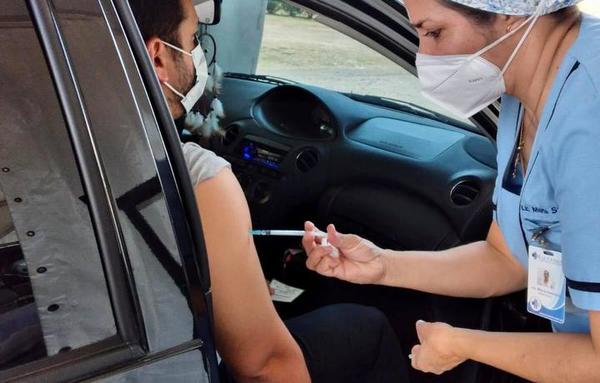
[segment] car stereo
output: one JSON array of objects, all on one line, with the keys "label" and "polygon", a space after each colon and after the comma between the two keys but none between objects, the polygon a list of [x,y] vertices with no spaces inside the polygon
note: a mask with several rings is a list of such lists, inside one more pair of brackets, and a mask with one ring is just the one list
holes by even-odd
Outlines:
[{"label": "car stereo", "polygon": [[266,144],[246,139],[242,141],[241,150],[242,158],[246,161],[251,162],[273,169],[280,169],[282,161],[287,153],[285,150],[275,148]]}]

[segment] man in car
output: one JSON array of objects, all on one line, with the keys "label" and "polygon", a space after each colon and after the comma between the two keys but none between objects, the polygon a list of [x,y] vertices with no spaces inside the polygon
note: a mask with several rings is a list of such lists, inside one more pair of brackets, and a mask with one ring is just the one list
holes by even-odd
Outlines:
[{"label": "man in car", "polygon": [[[217,348],[236,381],[289,382],[408,382],[403,364],[405,357],[386,318],[376,309],[353,305],[330,306],[288,321],[287,327],[278,316],[271,300],[250,231],[251,221],[248,207],[242,190],[226,161],[193,143],[185,143],[182,148],[193,183],[203,225],[211,275]],[[129,0],[173,118],[177,119],[189,112],[201,96],[207,76],[203,53],[196,36],[198,29],[198,18],[191,0]]]}]

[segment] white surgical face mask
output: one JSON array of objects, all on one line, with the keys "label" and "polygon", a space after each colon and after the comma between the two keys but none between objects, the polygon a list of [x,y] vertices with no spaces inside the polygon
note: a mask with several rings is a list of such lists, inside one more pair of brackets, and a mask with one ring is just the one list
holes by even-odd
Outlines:
[{"label": "white surgical face mask", "polygon": [[[504,75],[536,23],[543,9],[543,0],[536,12],[517,28],[490,45],[471,55],[455,55],[437,56],[417,54],[416,64],[423,94],[446,109],[463,118],[469,118],[491,104],[505,93],[506,89]],[[523,37],[502,70],[481,56],[515,34],[527,24],[529,26]]]},{"label": "white surgical face mask", "polygon": [[196,76],[196,80],[194,86],[184,95],[167,82],[163,82],[168,88],[181,98],[181,102],[186,112],[189,113],[201,97],[204,92],[209,75],[208,74],[208,69],[206,59],[202,48],[199,43],[191,52],[187,52],[182,49],[167,42],[161,41],[165,45],[182,53],[191,57],[195,68]]}]

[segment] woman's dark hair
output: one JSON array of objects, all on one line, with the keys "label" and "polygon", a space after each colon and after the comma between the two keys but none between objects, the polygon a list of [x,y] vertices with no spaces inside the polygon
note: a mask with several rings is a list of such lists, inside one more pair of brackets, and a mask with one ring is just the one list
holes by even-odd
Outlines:
[{"label": "woman's dark hair", "polygon": [[[485,26],[492,24],[495,21],[498,14],[491,12],[485,11],[463,5],[450,0],[438,0],[441,4],[460,13],[469,18],[478,25]],[[565,18],[569,13],[573,11],[575,7],[568,7],[560,10],[551,14],[555,18],[558,20]]]},{"label": "woman's dark hair", "polygon": [[157,37],[169,43],[176,45],[180,45],[179,36],[179,28],[185,17],[183,8],[180,0],[128,0],[144,40],[146,42],[153,37]]}]

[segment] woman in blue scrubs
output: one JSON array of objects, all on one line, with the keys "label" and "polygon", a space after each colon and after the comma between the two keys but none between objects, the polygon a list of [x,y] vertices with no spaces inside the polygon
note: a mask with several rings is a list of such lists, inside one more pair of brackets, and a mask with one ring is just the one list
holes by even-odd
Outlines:
[{"label": "woman in blue scrubs", "polygon": [[426,372],[443,373],[470,359],[490,365],[532,381],[555,382],[600,382],[600,20],[580,13],[573,0],[404,0],[410,19],[421,37],[417,65],[424,93],[442,105],[468,118],[502,96],[502,108],[498,131],[498,175],[493,200],[496,209],[487,240],[440,252],[401,252],[381,249],[359,236],[339,234],[333,226],[328,227],[328,245],[322,246],[312,233],[315,227],[308,222],[303,243],[309,256],[306,266],[322,274],[356,283],[395,286],[451,296],[480,298],[503,295],[528,288],[526,305],[529,312],[551,320],[554,333],[493,333],[455,328],[443,323],[418,322],[416,326],[420,341],[411,352],[412,367]]}]

